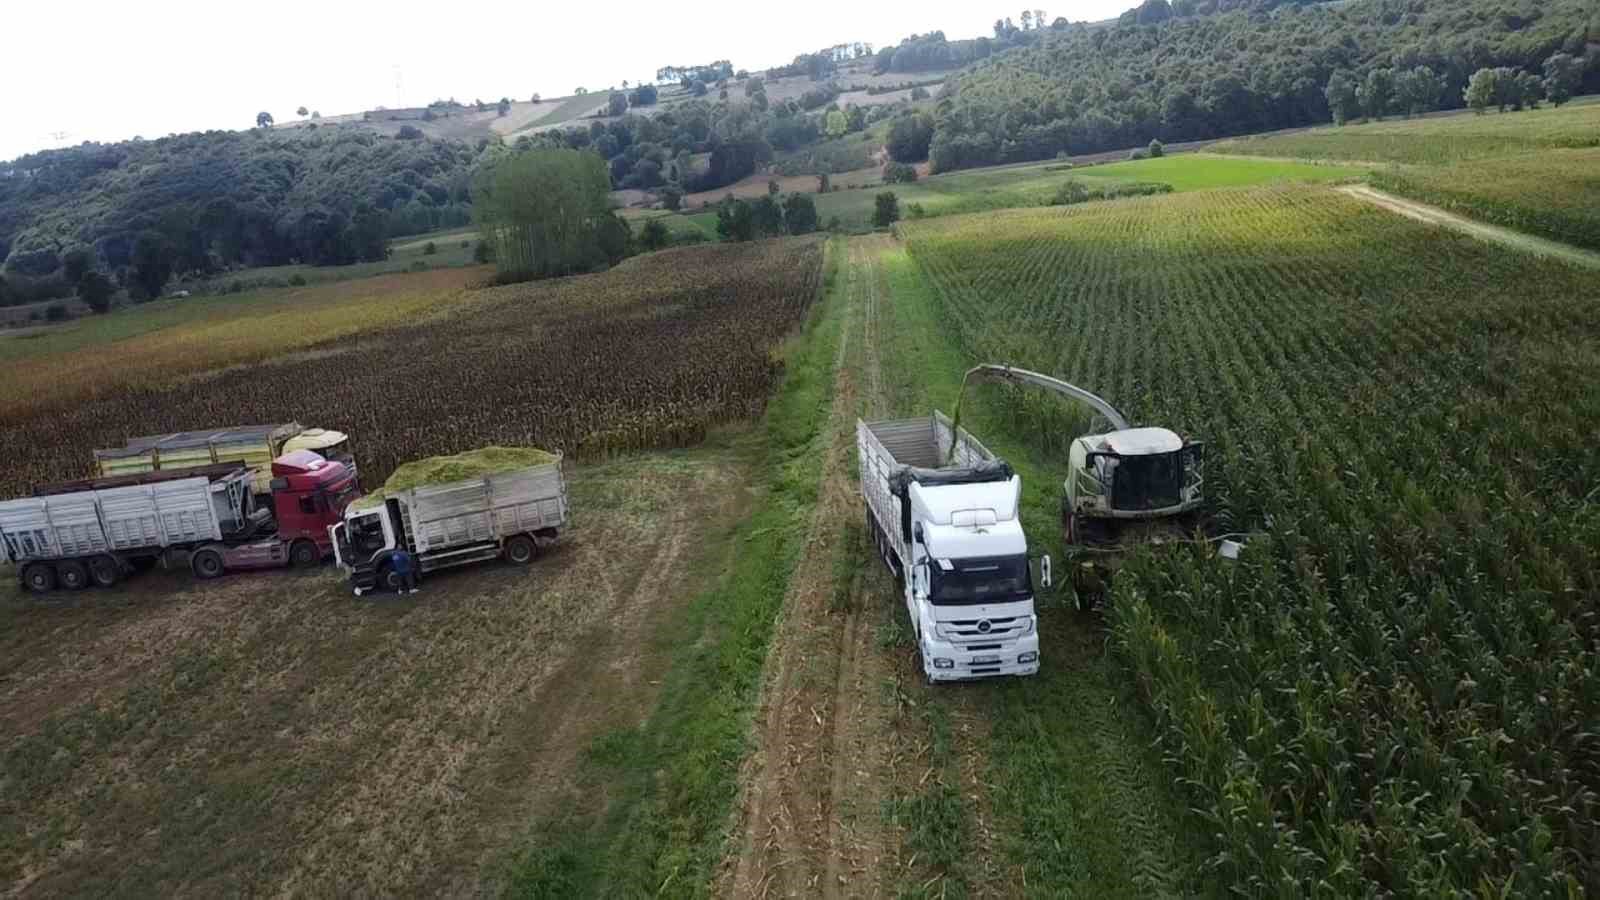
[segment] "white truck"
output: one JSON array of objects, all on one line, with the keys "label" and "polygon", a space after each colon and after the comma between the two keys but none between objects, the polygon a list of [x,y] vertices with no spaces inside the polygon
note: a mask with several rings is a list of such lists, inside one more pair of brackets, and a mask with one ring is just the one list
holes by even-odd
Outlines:
[{"label": "white truck", "polygon": [[157,561],[186,560],[200,578],[216,577],[228,569],[282,564],[286,558],[282,542],[270,537],[275,524],[271,507],[254,507],[250,487],[253,473],[240,463],[90,480],[41,487],[30,497],[0,502],[0,548],[6,561],[16,565],[21,583],[39,594],[59,587],[71,590],[115,584],[127,571]]},{"label": "white truck", "polygon": [[[957,428],[937,410],[930,417],[857,424],[861,490],[866,502],[867,524],[882,558],[903,584],[904,600],[916,637],[925,677],[931,682],[1038,673],[1039,651],[1032,568],[1019,513],[1021,478],[966,431]],[[1050,585],[1050,560],[1040,558],[1040,583]]]},{"label": "white truck", "polygon": [[348,505],[342,522],[329,528],[338,564],[349,572],[356,596],[378,587],[398,591],[401,581],[390,565],[394,551],[403,550],[411,555],[421,573],[499,557],[521,566],[532,562],[543,546],[556,540],[568,521],[568,500],[559,453],[550,462],[491,471],[472,477],[393,490],[386,487]]}]

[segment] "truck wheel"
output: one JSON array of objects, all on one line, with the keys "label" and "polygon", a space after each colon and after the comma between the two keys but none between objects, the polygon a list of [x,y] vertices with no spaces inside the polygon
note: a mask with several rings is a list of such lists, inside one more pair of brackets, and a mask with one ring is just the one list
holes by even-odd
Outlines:
[{"label": "truck wheel", "polygon": [[393,571],[394,570],[386,565],[379,569],[377,576],[377,584],[386,590],[398,593],[401,589],[401,580],[398,574]]},{"label": "truck wheel", "polygon": [[304,568],[312,566],[319,562],[321,555],[312,541],[303,539],[292,542],[289,552],[289,561],[291,566],[297,568]]},{"label": "truck wheel", "polygon": [[65,560],[57,565],[57,579],[62,588],[69,590],[80,590],[88,586],[89,582],[88,570],[84,564],[77,560]]},{"label": "truck wheel", "polygon": [[537,546],[531,537],[524,535],[516,535],[506,540],[504,547],[504,555],[507,561],[517,565],[526,565],[532,562],[537,555]]},{"label": "truck wheel", "polygon": [[108,588],[114,585],[121,579],[121,566],[115,558],[109,555],[100,555],[91,559],[88,564],[88,576],[96,587]]},{"label": "truck wheel", "polygon": [[55,589],[57,582],[55,569],[48,563],[36,562],[27,566],[22,573],[22,579],[28,589],[36,593],[47,593]]},{"label": "truck wheel", "polygon": [[191,568],[196,577],[203,579],[213,579],[223,574],[224,570],[223,558],[217,551],[210,549],[203,549],[193,554],[191,561]]}]

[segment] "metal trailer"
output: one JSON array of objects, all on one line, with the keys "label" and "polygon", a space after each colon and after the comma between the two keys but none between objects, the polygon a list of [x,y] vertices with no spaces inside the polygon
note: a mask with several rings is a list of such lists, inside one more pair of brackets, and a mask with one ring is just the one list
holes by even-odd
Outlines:
[{"label": "metal trailer", "polygon": [[248,565],[256,551],[237,546],[273,525],[271,509],[254,508],[250,491],[251,470],[236,464],[71,482],[41,487],[30,497],[0,502],[0,546],[5,560],[17,566],[19,578],[28,589],[44,593],[58,585],[68,589],[112,585],[138,564],[186,557],[199,577],[214,577],[226,570],[230,560]]},{"label": "metal trailer", "polygon": [[942,469],[994,470],[990,480],[1003,481],[1010,477],[1009,469],[965,429],[957,429],[948,417],[936,410],[928,417],[867,423],[858,419],[857,435],[860,483],[874,531],[881,535],[885,560],[897,576],[902,578],[911,559],[910,508],[905,500],[903,482],[897,491],[894,483],[915,472],[932,473]]},{"label": "metal trailer", "polygon": [[400,582],[388,565],[391,550],[403,549],[412,555],[422,573],[500,557],[519,565],[531,562],[543,546],[556,540],[568,522],[569,508],[560,455],[553,462],[445,484],[421,486],[392,494],[373,494],[369,502],[357,501],[346,509],[344,522],[332,528],[336,559],[350,574],[357,595],[375,587],[398,588]]},{"label": "metal trailer", "polygon": [[275,459],[298,450],[311,450],[327,460],[341,462],[354,473],[355,463],[349,452],[347,435],[341,432],[316,428],[306,429],[296,422],[282,424],[239,426],[131,438],[124,447],[94,450],[96,472],[106,477],[237,462],[254,469],[252,488],[257,495],[270,494],[271,464]]}]

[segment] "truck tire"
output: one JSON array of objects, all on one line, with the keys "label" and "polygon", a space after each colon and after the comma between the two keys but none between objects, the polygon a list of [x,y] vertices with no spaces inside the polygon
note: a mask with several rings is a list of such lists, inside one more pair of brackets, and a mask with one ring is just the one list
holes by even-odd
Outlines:
[{"label": "truck tire", "polygon": [[80,590],[86,588],[90,583],[88,570],[82,561],[74,560],[65,560],[57,564],[56,571],[57,580],[61,587],[68,590]]},{"label": "truck tire", "polygon": [[92,558],[88,564],[88,576],[95,586],[105,588],[113,586],[119,581],[122,573],[120,564],[113,555],[103,554]]},{"label": "truck tire", "polygon": [[400,578],[389,565],[384,565],[377,571],[376,588],[398,593],[402,590]]},{"label": "truck tire", "polygon": [[201,579],[213,579],[223,574],[225,568],[222,555],[216,550],[207,548],[196,551],[191,558],[191,568],[195,576]]},{"label": "truck tire", "polygon": [[289,564],[295,568],[307,568],[320,562],[321,556],[316,546],[311,540],[301,539],[293,542],[290,547],[289,554]]},{"label": "truck tire", "polygon": [[51,564],[44,562],[36,562],[28,565],[22,572],[22,580],[29,590],[35,593],[47,593],[55,589],[57,582],[55,569]]},{"label": "truck tire", "polygon": [[509,562],[516,565],[526,565],[532,562],[538,555],[537,543],[529,536],[520,534],[511,537],[506,540],[503,550],[504,558]]}]

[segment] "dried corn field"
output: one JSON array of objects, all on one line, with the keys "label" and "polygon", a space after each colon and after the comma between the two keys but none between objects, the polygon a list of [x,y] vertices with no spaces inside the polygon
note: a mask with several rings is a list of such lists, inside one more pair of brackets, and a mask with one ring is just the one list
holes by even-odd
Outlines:
[{"label": "dried corn field", "polygon": [[[389,310],[368,311],[373,327],[359,327],[360,311],[342,311],[332,339],[307,340],[318,333],[290,311],[250,327],[247,352],[234,354],[202,337],[150,336],[173,360],[162,366],[142,366],[136,354],[123,357],[118,379],[118,343],[85,348],[107,359],[87,374],[37,388],[0,406],[0,452],[8,463],[0,482],[0,494],[17,494],[36,482],[85,474],[94,447],[117,445],[129,436],[237,423],[293,420],[349,431],[364,481],[376,484],[403,461],[491,444],[535,444],[586,459],[639,448],[682,446],[698,442],[712,426],[757,415],[781,371],[775,347],[802,323],[822,283],[823,243],[817,238],[667,251],[635,259],[607,273],[475,291],[441,292],[433,306],[409,302],[399,317]],[[275,359],[264,346],[262,329],[288,352]],[[26,360],[9,364],[25,372]]]}]

